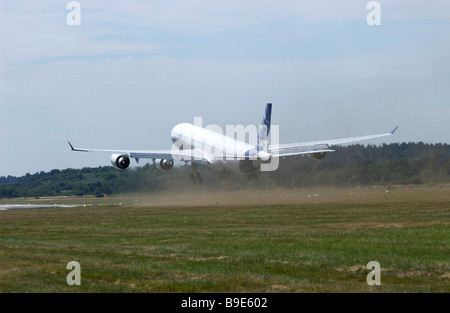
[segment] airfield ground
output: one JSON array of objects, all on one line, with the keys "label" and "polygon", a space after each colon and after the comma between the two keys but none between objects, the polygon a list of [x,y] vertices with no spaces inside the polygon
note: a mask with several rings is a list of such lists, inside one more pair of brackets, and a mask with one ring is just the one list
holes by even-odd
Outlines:
[{"label": "airfield ground", "polygon": [[[235,192],[211,192],[205,187],[195,194],[170,194],[109,196],[105,198],[85,197],[70,197],[14,199],[1,199],[0,204],[77,204],[79,207],[25,209],[0,211],[0,292],[296,292],[450,292],[450,185],[432,187],[414,186],[410,189],[400,186],[388,191],[383,188],[329,188]],[[78,261],[81,268],[81,285],[69,286],[65,280],[70,271],[66,267],[69,261]],[[366,279],[371,270],[365,267],[371,261],[379,262],[381,268],[380,285],[368,285]]]}]

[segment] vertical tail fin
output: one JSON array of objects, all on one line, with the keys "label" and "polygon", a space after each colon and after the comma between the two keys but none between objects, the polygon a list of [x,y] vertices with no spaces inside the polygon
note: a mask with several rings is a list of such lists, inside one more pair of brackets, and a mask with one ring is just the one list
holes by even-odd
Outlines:
[{"label": "vertical tail fin", "polygon": [[266,104],[265,113],[263,119],[259,127],[258,140],[258,145],[257,149],[258,151],[262,151],[267,150],[267,148],[268,136],[270,131],[271,121],[272,103],[268,103]]}]

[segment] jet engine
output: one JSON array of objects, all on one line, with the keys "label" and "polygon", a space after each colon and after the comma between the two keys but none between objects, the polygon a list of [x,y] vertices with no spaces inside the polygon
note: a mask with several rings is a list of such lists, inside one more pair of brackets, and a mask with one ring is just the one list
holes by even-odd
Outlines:
[{"label": "jet engine", "polygon": [[324,158],[327,154],[327,152],[318,152],[316,153],[308,154],[309,157],[315,159],[320,160]]},{"label": "jet engine", "polygon": [[174,161],[172,160],[163,159],[159,160],[154,160],[154,163],[158,169],[163,170],[169,170],[173,167],[174,163]]},{"label": "jet engine", "polygon": [[130,160],[128,156],[124,154],[113,154],[111,157],[111,162],[114,167],[118,169],[124,169],[128,168],[130,164]]}]

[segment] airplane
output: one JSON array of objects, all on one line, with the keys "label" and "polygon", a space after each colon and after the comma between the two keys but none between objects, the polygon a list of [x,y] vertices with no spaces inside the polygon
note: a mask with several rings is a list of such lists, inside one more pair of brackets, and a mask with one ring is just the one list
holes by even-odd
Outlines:
[{"label": "airplane", "polygon": [[[69,142],[71,150],[81,152],[90,152],[111,153],[111,163],[115,168],[123,170],[129,167],[132,157],[138,164],[140,159],[151,159],[158,169],[165,171],[173,168],[175,160],[191,163],[193,171],[190,175],[193,183],[202,183],[202,178],[198,170],[198,165],[202,164],[215,169],[221,169],[220,179],[227,179],[231,176],[231,172],[247,175],[249,180],[256,180],[256,172],[261,171],[276,170],[279,158],[303,155],[319,160],[324,158],[329,152],[333,152],[332,146],[366,140],[393,135],[398,126],[390,132],[365,136],[286,144],[268,144],[271,125],[272,103],[267,103],[265,109],[262,121],[257,132],[256,143],[251,144],[197,125],[186,123],[178,124],[171,130],[172,150],[137,150],[121,149],[109,150],[76,148]],[[273,161],[276,166],[269,167]]]}]

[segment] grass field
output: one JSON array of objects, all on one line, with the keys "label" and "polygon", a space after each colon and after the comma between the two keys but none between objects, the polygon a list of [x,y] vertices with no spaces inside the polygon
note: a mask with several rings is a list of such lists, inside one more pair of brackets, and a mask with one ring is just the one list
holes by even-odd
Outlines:
[{"label": "grass field", "polygon": [[[118,196],[103,198],[78,197],[68,198],[0,200],[0,204],[15,203],[82,204],[74,208],[48,208],[0,211],[0,292],[296,292],[450,292],[450,187],[414,187],[410,190],[400,186],[388,193],[382,188],[311,189],[239,192],[212,192],[202,189],[196,195],[179,194]],[[69,286],[65,280],[70,271],[65,267],[69,261],[78,261],[81,267],[81,286]],[[365,265],[371,261],[378,261],[381,267],[381,285],[369,286],[365,280],[370,271]]]}]

